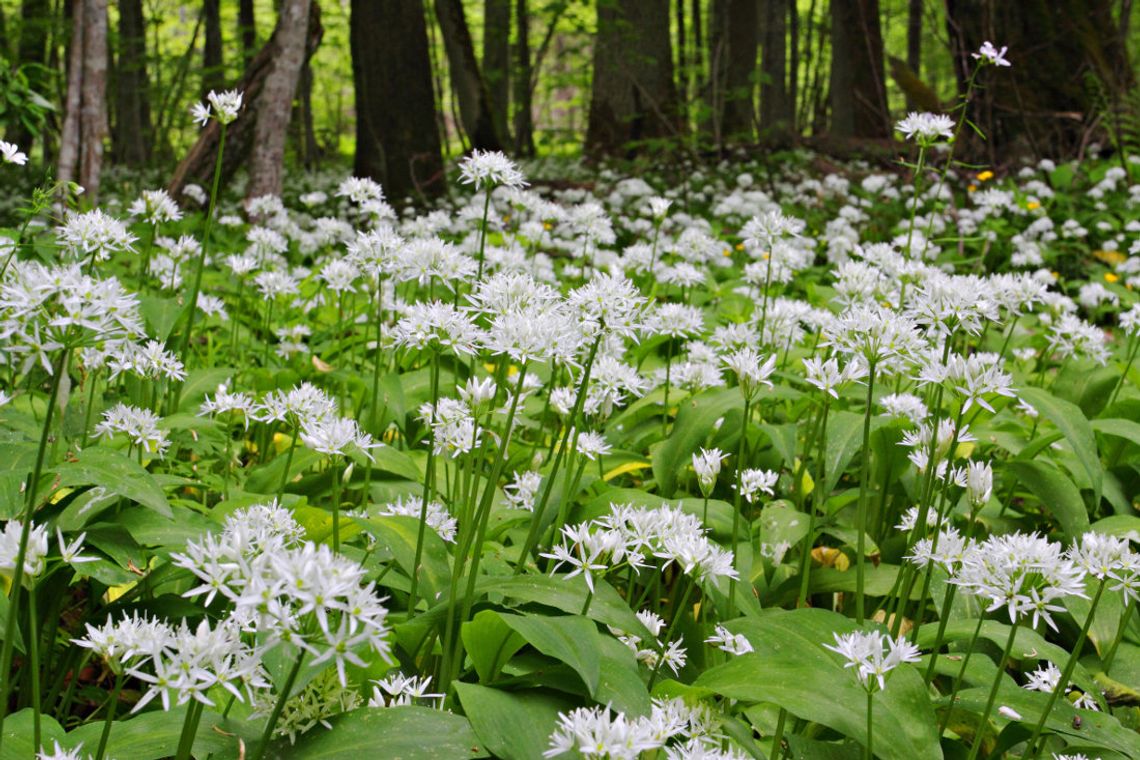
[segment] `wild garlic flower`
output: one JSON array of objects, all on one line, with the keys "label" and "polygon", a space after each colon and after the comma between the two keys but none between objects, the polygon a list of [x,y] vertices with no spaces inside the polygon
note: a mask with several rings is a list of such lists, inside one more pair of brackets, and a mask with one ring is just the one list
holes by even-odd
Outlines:
[{"label": "wild garlic flower", "polygon": [[22,166],[26,164],[28,160],[27,155],[19,150],[16,144],[0,140],[0,158],[3,162]]},{"label": "wild garlic flower", "polygon": [[834,633],[835,645],[824,645],[825,648],[837,653],[846,660],[843,668],[855,668],[857,678],[861,686],[868,692],[881,691],[885,689],[887,676],[902,663],[914,663],[919,661],[919,648],[904,638],[892,639],[887,635],[877,632],[856,631],[848,634]]},{"label": "wild garlic flower", "polygon": [[508,506],[513,509],[521,509],[533,512],[538,493],[543,481],[542,474],[536,471],[515,472],[513,481],[503,488],[505,498]]},{"label": "wild garlic flower", "polygon": [[755,399],[759,392],[762,385],[770,389],[774,386],[769,378],[775,372],[777,355],[773,353],[763,360],[761,354],[751,348],[742,348],[731,353],[723,358],[723,362],[735,374],[744,397],[750,400]]},{"label": "wild garlic flower", "polygon": [[124,372],[132,373],[140,378],[150,380],[165,379],[175,381],[182,381],[187,377],[183,363],[175,354],[166,350],[164,344],[156,340],[150,340],[143,344],[125,341],[113,347],[107,354],[107,366],[110,371],[108,379],[114,379]]},{"label": "wild garlic flower", "polygon": [[[342,685],[334,671],[325,671],[311,680],[295,694],[286,700],[274,730],[274,736],[287,737],[292,745],[297,737],[305,734],[319,725],[331,730],[333,726],[329,719],[361,707],[363,700],[355,684]],[[251,715],[255,718],[268,718],[277,704],[277,696],[269,688],[256,693],[255,709]]]},{"label": "wild garlic flower", "polygon": [[692,455],[692,466],[697,476],[699,486],[702,493],[706,498],[710,496],[714,488],[721,469],[721,464],[728,455],[716,448],[710,450],[702,448],[699,452]]},{"label": "wild garlic flower", "polygon": [[166,222],[176,221],[182,218],[182,212],[177,204],[164,189],[146,190],[128,207],[128,216],[136,217],[149,224],[156,225]]},{"label": "wild garlic flower", "polygon": [[992,65],[1000,67],[1008,67],[1012,65],[1005,57],[1008,47],[1003,45],[999,51],[991,42],[987,40],[981,46],[977,52],[971,54],[972,57],[977,60],[983,65]]},{"label": "wild garlic flower", "polygon": [[344,197],[357,204],[364,204],[370,202],[382,201],[384,197],[382,186],[370,178],[363,178],[352,176],[343,180],[338,186],[336,193],[336,197]]},{"label": "wild garlic flower", "polygon": [[651,669],[656,669],[659,663],[668,667],[675,675],[687,662],[687,653],[683,646],[683,639],[677,639],[667,643],[660,638],[660,634],[665,628],[665,620],[651,611],[643,610],[636,615],[652,635],[647,642],[641,636],[626,632],[613,626],[608,626],[609,631],[632,651],[636,660]]},{"label": "wild garlic flower", "polygon": [[824,361],[817,357],[803,358],[805,370],[805,380],[810,384],[838,400],[838,390],[848,383],[859,379],[867,374],[867,368],[859,361],[848,361],[841,370],[837,359],[831,358]]},{"label": "wild garlic flower", "polygon": [[979,508],[985,505],[992,495],[993,481],[993,473],[992,466],[989,462],[971,461],[967,465],[964,471],[967,497],[974,508]]},{"label": "wild garlic flower", "polygon": [[475,190],[490,189],[500,187],[519,189],[527,186],[526,179],[515,163],[500,151],[487,151],[476,149],[459,162],[460,183],[474,185]]},{"label": "wild garlic flower", "polygon": [[583,330],[592,337],[601,329],[612,335],[636,340],[638,332],[642,329],[647,301],[634,284],[622,275],[607,274],[596,276],[584,285],[571,291],[568,297],[569,306],[578,313]]},{"label": "wild garlic flower", "polygon": [[476,353],[482,343],[483,333],[468,313],[457,309],[452,305],[438,301],[428,302],[419,302],[409,305],[391,331],[391,338],[395,346],[415,350],[451,350],[458,354],[470,355]]},{"label": "wild garlic flower", "polygon": [[1082,535],[1080,540],[1071,547],[1068,554],[1069,558],[1088,574],[1099,580],[1109,579],[1121,582],[1140,571],[1140,555],[1132,550],[1128,539],[1100,533],[1089,531]]},{"label": "wild garlic flower", "polygon": [[753,652],[754,648],[746,637],[742,634],[733,634],[722,625],[717,624],[714,635],[704,641],[707,643],[712,644],[722,651],[738,656]]},{"label": "wild garlic flower", "polygon": [[355,420],[331,415],[319,418],[308,418],[301,421],[300,438],[305,446],[311,450],[331,456],[346,456],[355,452],[372,459],[371,449],[383,445],[374,442],[369,434],[361,429]]},{"label": "wild garlic flower", "polygon": [[53,750],[48,750],[45,744],[35,756],[35,760],[92,760],[93,756],[89,753],[85,754],[82,751],[83,743],[81,742],[71,749],[63,749],[57,740],[53,740]]},{"label": "wild garlic flower", "polygon": [[442,398],[433,406],[429,401],[422,404],[418,411],[418,417],[432,432],[433,453],[437,455],[445,453],[454,459],[475,449],[480,445],[483,429],[478,424],[469,406],[461,400],[449,398]]},{"label": "wild garlic flower", "polygon": [[107,261],[115,254],[126,252],[134,252],[133,244],[137,238],[128,231],[125,223],[97,209],[83,213],[69,212],[63,223],[56,231],[56,237],[59,245],[64,254],[72,259],[81,261],[91,258],[97,261]]},{"label": "wild garlic flower", "polygon": [[950,140],[954,134],[955,122],[951,117],[942,114],[910,112],[906,117],[896,123],[895,129],[907,139],[912,139],[923,147],[928,147],[942,140]]},{"label": "wild garlic flower", "polygon": [[1050,628],[1057,629],[1051,614],[1065,609],[1058,602],[1069,596],[1087,598],[1084,589],[1085,571],[1069,558],[1059,545],[1035,534],[1018,533],[992,536],[967,553],[957,576],[950,581],[957,584],[967,593],[990,600],[988,613],[1005,607],[1012,624],[1031,617],[1034,628],[1043,619]]},{"label": "wild garlic flower", "polygon": [[103,420],[95,426],[95,431],[98,436],[112,436],[116,433],[124,433],[134,446],[138,446],[146,453],[161,457],[170,445],[167,432],[159,427],[160,418],[149,410],[131,406],[121,402],[102,413]]},{"label": "wild garlic flower", "polygon": [[397,672],[388,675],[381,679],[373,681],[372,696],[369,700],[368,707],[374,708],[391,707],[417,704],[418,699],[441,704],[445,696],[444,694],[430,692],[432,676],[410,676]]},{"label": "wild garlic flower", "polygon": [[759,469],[746,469],[740,472],[740,494],[747,500],[749,504],[753,503],[759,493],[763,492],[769,496],[774,496],[774,489],[780,475],[774,471]]},{"label": "wild garlic flower", "polygon": [[243,424],[248,428],[249,421],[253,416],[255,405],[253,398],[249,394],[242,392],[232,393],[224,383],[217,388],[212,399],[207,393],[199,409],[198,416],[208,416],[213,417],[232,412],[239,412],[242,416]]},{"label": "wild garlic flower", "polygon": [[[454,543],[456,539],[458,522],[450,514],[442,503],[434,500],[427,504],[425,524],[434,530],[444,542]],[[371,513],[378,517],[397,516],[407,516],[418,520],[424,512],[423,507],[423,500],[421,496],[408,496],[407,498],[401,497],[395,501],[388,503]]]},{"label": "wild garlic flower", "polygon": [[[944,526],[936,537],[923,538],[915,542],[907,558],[917,567],[924,568],[931,564],[937,565],[953,576],[973,549],[975,542],[962,536],[957,529],[951,526]],[[937,538],[937,546],[934,545]]]},{"label": "wild garlic flower", "polygon": [[[29,584],[44,571],[49,547],[48,531],[45,526],[33,524],[28,537],[23,562],[23,575],[25,583]],[[0,575],[7,579],[10,583],[15,574],[17,557],[19,556],[19,547],[23,526],[22,521],[14,519],[8,521],[0,534]]]},{"label": "wild garlic flower", "polygon": [[787,237],[797,237],[806,226],[802,220],[787,216],[777,209],[752,217],[744,226],[741,231],[741,236],[746,247],[750,249],[756,256],[764,252],[770,252],[777,241]]},{"label": "wild garlic flower", "polygon": [[205,102],[195,103],[191,109],[193,120],[201,127],[205,127],[211,118],[216,119],[221,125],[227,125],[236,120],[242,108],[243,94],[236,90],[220,92],[210,91]]},{"label": "wild garlic flower", "polygon": [[336,416],[338,412],[335,400],[318,387],[307,382],[287,390],[270,391],[252,410],[253,419],[263,422],[289,422],[299,427],[307,423],[313,423],[332,416]]},{"label": "wild garlic flower", "polygon": [[[707,707],[701,705],[689,706],[682,698],[668,700],[654,698],[649,716],[629,717],[621,713],[612,714],[606,707],[578,708],[568,713],[560,713],[557,727],[550,737],[550,746],[543,757],[554,758],[573,752],[585,757],[607,758],[611,760],[637,760],[643,753],[663,748],[674,749],[678,747],[665,747],[671,740],[692,743],[714,738],[718,719]],[[722,756],[734,760],[740,755],[730,754]],[[710,757],[705,754],[697,754],[692,757]],[[679,756],[669,753],[670,758]],[[697,751],[704,752],[703,746]]]}]

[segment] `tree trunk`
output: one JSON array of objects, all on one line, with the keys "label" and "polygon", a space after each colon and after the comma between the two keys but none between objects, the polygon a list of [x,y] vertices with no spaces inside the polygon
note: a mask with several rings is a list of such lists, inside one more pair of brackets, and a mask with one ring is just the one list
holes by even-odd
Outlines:
[{"label": "tree trunk", "polygon": [[443,39],[452,86],[457,98],[463,127],[473,148],[485,150],[501,150],[503,143],[497,131],[487,86],[481,74],[463,9],[461,0],[435,0],[436,13]]},{"label": "tree trunk", "polygon": [[514,150],[517,155],[525,157],[535,156],[531,77],[532,73],[529,44],[529,15],[526,0],[516,0],[516,40],[514,61],[515,69],[512,81],[514,101]]},{"label": "tree trunk", "polygon": [[880,25],[878,0],[833,0],[831,8],[832,61],[830,83],[831,135],[842,138],[884,138],[890,135],[889,115],[887,111],[883,62],[883,45]]},{"label": "tree trunk", "polygon": [[[419,0],[407,0],[398,3],[369,0],[351,0],[350,38],[355,89],[357,121],[356,151],[354,174],[381,182],[389,198],[396,202],[413,194],[422,197],[440,195],[446,189],[436,117],[424,8]],[[392,102],[400,102],[400,108],[391,108]]]},{"label": "tree trunk", "polygon": [[205,35],[203,51],[203,69],[201,98],[204,100],[210,91],[220,91],[225,89],[225,77],[223,53],[223,41],[220,10],[220,0],[204,0],[204,25]]},{"label": "tree trunk", "polygon": [[668,0],[612,0],[599,5],[597,32],[594,49],[593,83],[586,139],[586,152],[593,155],[635,151],[638,141],[680,137],[676,91],[674,85],[669,33]]},{"label": "tree trunk", "polygon": [[58,177],[63,182],[76,181],[85,189],[85,200],[94,206],[98,200],[105,139],[107,135],[106,92],[108,58],[107,41],[107,0],[76,0],[73,9],[73,24],[69,55],[68,86],[65,102],[66,110],[59,161]]},{"label": "tree trunk", "polygon": [[487,87],[493,119],[497,134],[506,140],[509,134],[508,122],[510,91],[510,54],[511,4],[510,0],[485,0],[484,9],[483,72]]},{"label": "tree trunk", "polygon": [[1134,82],[1126,48],[1118,33],[1111,0],[1022,0],[1016,3],[997,3],[990,0],[947,0],[947,21],[955,67],[961,90],[977,61],[970,56],[986,40],[1009,48],[1012,67],[984,71],[980,83],[985,87],[975,94],[970,115],[986,135],[986,147],[993,156],[1005,154],[1007,148],[1018,147],[1049,155],[1072,153],[1079,148],[1089,123]]},{"label": "tree trunk", "polygon": [[257,50],[256,43],[256,28],[254,0],[239,0],[238,28],[243,60],[244,64],[248,67]]},{"label": "tree trunk", "polygon": [[[278,38],[280,29],[275,29],[273,35],[252,59],[235,88],[244,94],[244,108],[236,121],[228,125],[221,175],[224,186],[250,155],[254,141],[265,85],[280,53]],[[179,199],[185,186],[191,182],[206,186],[212,179],[220,137],[220,125],[212,120],[200,131],[198,139],[176,169],[167,187],[170,196]],[[310,5],[304,54],[309,58],[317,48],[323,34],[318,3],[314,1]]]},{"label": "tree trunk", "polygon": [[789,32],[789,39],[790,47],[789,52],[790,70],[788,74],[788,94],[787,98],[789,113],[788,131],[795,135],[797,129],[797,122],[796,115],[798,111],[799,86],[800,44],[800,17],[796,0],[787,0],[787,12],[790,25]]},{"label": "tree trunk", "polygon": [[760,124],[762,135],[775,136],[789,132],[793,119],[793,103],[790,99],[787,86],[787,13],[785,0],[764,0],[764,18],[762,62],[763,77],[761,81],[760,108]]},{"label": "tree trunk", "polygon": [[754,90],[758,33],[758,15],[757,0],[714,0],[709,38],[710,79],[708,89],[712,114],[713,136],[718,147],[731,140],[751,140],[755,123]]},{"label": "tree trunk", "polygon": [[[55,21],[50,0],[22,0],[20,10],[21,21],[17,53],[19,64],[46,64],[48,36]],[[6,132],[7,141],[17,144],[26,152],[30,152],[34,138],[32,130],[17,120],[9,123]],[[31,66],[24,70],[27,77],[29,86],[33,91],[44,94],[48,87],[48,82],[45,76],[46,69]]]},{"label": "tree trunk", "polygon": [[320,156],[320,148],[316,138],[312,100],[314,78],[310,62],[306,58],[300,73],[298,93],[298,120],[299,130],[298,141],[302,163],[306,170],[311,170],[317,167]]},{"label": "tree trunk", "polygon": [[119,40],[119,53],[115,78],[116,110],[115,128],[112,136],[114,157],[117,162],[133,167],[141,167],[149,162],[152,152],[150,141],[153,134],[151,121],[149,80],[146,65],[146,24],[141,0],[120,0],[118,32]]},{"label": "tree trunk", "polygon": [[250,159],[250,178],[246,193],[247,198],[269,195],[281,195],[284,166],[284,151],[290,117],[302,67],[305,61],[306,33],[309,16],[310,0],[283,0],[275,33],[277,39],[278,53],[267,76],[258,108],[256,131]]}]

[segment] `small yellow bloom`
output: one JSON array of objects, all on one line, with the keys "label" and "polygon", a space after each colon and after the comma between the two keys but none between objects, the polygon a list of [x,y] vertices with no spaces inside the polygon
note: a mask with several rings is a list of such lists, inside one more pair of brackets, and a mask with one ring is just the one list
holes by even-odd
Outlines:
[{"label": "small yellow bloom", "polygon": [[1026,206],[1027,210],[1035,210],[1041,207],[1040,203],[1036,201],[1029,201]]},{"label": "small yellow bloom", "polygon": [[552,224],[548,222],[544,222],[543,225],[544,230],[548,231],[552,229]]},{"label": "small yellow bloom", "polygon": [[1119,281],[1119,276],[1112,272],[1108,272],[1104,274],[1104,279],[1109,283],[1115,283]]},{"label": "small yellow bloom", "polygon": [[977,181],[984,182],[994,178],[994,174],[991,170],[984,170],[977,175]]},{"label": "small yellow bloom", "polygon": [[723,249],[722,254],[725,257],[731,257],[732,253],[731,249],[727,248]]},{"label": "small yellow bloom", "polygon": [[769,252],[765,252],[762,254],[762,258],[766,260],[770,258],[770,254]]},{"label": "small yellow bloom", "polygon": [[745,247],[743,243],[740,243],[736,244],[735,249],[738,251],[744,251]]},{"label": "small yellow bloom", "polygon": [[968,192],[972,192],[976,191],[977,187],[975,184],[969,184],[967,188]]}]

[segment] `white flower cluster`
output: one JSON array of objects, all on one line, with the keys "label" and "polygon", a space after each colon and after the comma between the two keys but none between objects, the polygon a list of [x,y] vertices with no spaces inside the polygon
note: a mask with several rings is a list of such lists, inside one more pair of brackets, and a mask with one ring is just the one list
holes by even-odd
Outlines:
[{"label": "white flower cluster", "polygon": [[608,707],[580,708],[559,715],[558,726],[550,738],[550,748],[543,754],[552,759],[575,751],[579,756],[612,760],[636,760],[645,752],[666,748],[668,758],[690,757],[735,759],[744,757],[719,731],[720,720],[709,708],[701,704],[691,706],[678,697],[671,700],[654,699],[649,716],[633,717],[620,713],[612,714]]},{"label": "white flower cluster", "polygon": [[835,645],[824,645],[824,647],[839,654],[846,660],[843,668],[855,668],[858,681],[868,692],[885,689],[888,674],[903,663],[912,663],[920,661],[918,647],[902,638],[893,639],[886,635],[878,632],[855,631],[847,634],[834,633]]}]

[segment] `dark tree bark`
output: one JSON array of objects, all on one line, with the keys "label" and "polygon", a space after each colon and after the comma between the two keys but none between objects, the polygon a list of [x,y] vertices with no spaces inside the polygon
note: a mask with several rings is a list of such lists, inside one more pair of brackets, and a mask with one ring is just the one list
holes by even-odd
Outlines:
[{"label": "dark tree bark", "polygon": [[[49,33],[55,21],[50,0],[22,0],[20,8],[21,21],[17,52],[19,65],[46,63]],[[6,140],[15,143],[26,151],[30,151],[33,141],[33,134],[26,126],[18,121],[14,121],[7,126]],[[48,86],[45,75],[46,70],[34,66],[24,69],[30,86],[35,91],[43,94]]]},{"label": "dark tree bark", "polygon": [[116,118],[112,135],[113,156],[116,161],[132,167],[144,166],[149,162],[152,152],[151,138],[153,134],[150,110],[150,93],[146,62],[146,28],[142,0],[120,0],[118,29],[119,49],[115,80]]},{"label": "dark tree bark", "polygon": [[1000,46],[1008,46],[1012,67],[986,70],[980,81],[985,87],[974,96],[970,115],[987,136],[986,145],[992,156],[1001,155],[1008,146],[1028,148],[1037,153],[1068,153],[1078,149],[1088,125],[1105,104],[1098,101],[1098,92],[1111,103],[1134,83],[1127,50],[1119,34],[1111,0],[1022,0],[1016,3],[1003,3],[990,0],[947,0],[947,23],[960,91],[977,62],[970,55],[987,39]]},{"label": "dark tree bark", "polygon": [[[265,85],[280,51],[277,28],[274,33],[249,64],[235,88],[244,93],[244,107],[237,120],[227,127],[221,176],[223,186],[232,178],[237,169],[245,163],[252,150]],[[198,139],[176,169],[167,187],[172,197],[179,199],[185,186],[190,183],[208,185],[212,178],[219,144],[220,126],[216,121],[211,121],[200,131]],[[323,33],[318,2],[313,1],[310,6],[305,45],[305,56],[310,57],[319,45]]]},{"label": "dark tree bark", "polygon": [[796,0],[787,0],[787,7],[786,11],[789,22],[789,52],[790,70],[788,74],[788,101],[790,122],[787,129],[794,135],[797,130],[797,120],[799,93],[800,39],[800,16]]},{"label": "dark tree bark", "polygon": [[758,30],[757,0],[713,0],[709,40],[710,77],[708,90],[710,97],[712,136],[718,147],[731,140],[751,140],[755,123],[754,92]]},{"label": "dark tree bark", "polygon": [[510,56],[511,4],[510,0],[484,0],[484,31],[482,69],[488,92],[492,114],[497,134],[506,141],[509,135],[508,122],[510,91]]},{"label": "dark tree bark", "polygon": [[907,53],[906,62],[908,66],[916,75],[921,76],[922,15],[924,10],[923,0],[908,0],[907,31]]},{"label": "dark tree bark", "polygon": [[[421,197],[440,195],[445,189],[440,143],[435,121],[436,114],[424,11],[420,0],[408,0],[398,3],[352,0],[350,30],[357,117],[355,175],[379,180],[390,199],[399,200],[414,194]],[[400,108],[390,107],[398,100]]]},{"label": "dark tree bark", "polygon": [[831,135],[841,138],[884,138],[890,135],[889,117],[886,104],[883,52],[878,0],[834,0],[831,4],[831,19],[832,57],[830,83]]},{"label": "dark tree bark", "polygon": [[771,137],[788,132],[794,119],[794,101],[789,95],[787,84],[787,9],[784,0],[764,0],[763,34],[762,39],[762,73],[760,100],[760,125],[762,134]]},{"label": "dark tree bark", "polygon": [[255,139],[251,152],[249,171],[250,177],[246,193],[248,198],[266,195],[280,195],[283,181],[285,143],[302,67],[306,59],[306,34],[311,0],[282,0],[275,34],[279,48],[265,83],[258,109]]},{"label": "dark tree bark", "polygon": [[532,70],[530,58],[529,31],[529,14],[526,0],[516,0],[516,42],[514,50],[514,74],[511,81],[513,91],[514,109],[514,151],[517,155],[526,157],[535,156],[534,131],[532,108],[532,89],[531,84]]},{"label": "dark tree bark", "polygon": [[301,160],[304,167],[310,170],[317,167],[320,156],[320,147],[316,138],[314,116],[312,106],[312,97],[314,78],[311,64],[307,59],[301,69],[298,87],[298,112],[296,122],[299,127],[298,143]]},{"label": "dark tree bark", "polygon": [[435,8],[443,39],[452,86],[457,98],[463,127],[473,148],[485,150],[502,150],[503,141],[497,131],[489,94],[478,64],[461,0],[436,0]]},{"label": "dark tree bark", "polygon": [[598,6],[598,23],[594,49],[593,81],[586,139],[586,152],[592,155],[609,154],[631,151],[639,141],[681,136],[673,75],[669,33],[668,0],[607,0]]},{"label": "dark tree bark", "polygon": [[686,29],[685,0],[676,0],[675,12],[676,18],[676,56],[677,66],[676,70],[677,82],[677,88],[686,103],[689,96],[689,75],[686,52],[687,48]]},{"label": "dark tree bark", "polygon": [[210,91],[220,91],[225,89],[225,77],[223,53],[223,39],[220,12],[220,6],[221,0],[204,0],[204,33],[202,88],[202,100],[206,97]]},{"label": "dark tree bark", "polygon": [[238,30],[241,43],[243,61],[247,67],[257,51],[255,11],[254,6],[254,0],[239,0]]},{"label": "dark tree bark", "polygon": [[57,177],[63,182],[76,181],[85,188],[85,200],[94,205],[98,199],[105,140],[108,132],[107,123],[106,90],[108,60],[107,37],[107,0],[76,0],[73,9],[73,21],[68,63],[68,84],[65,102],[66,112],[62,133]]}]

